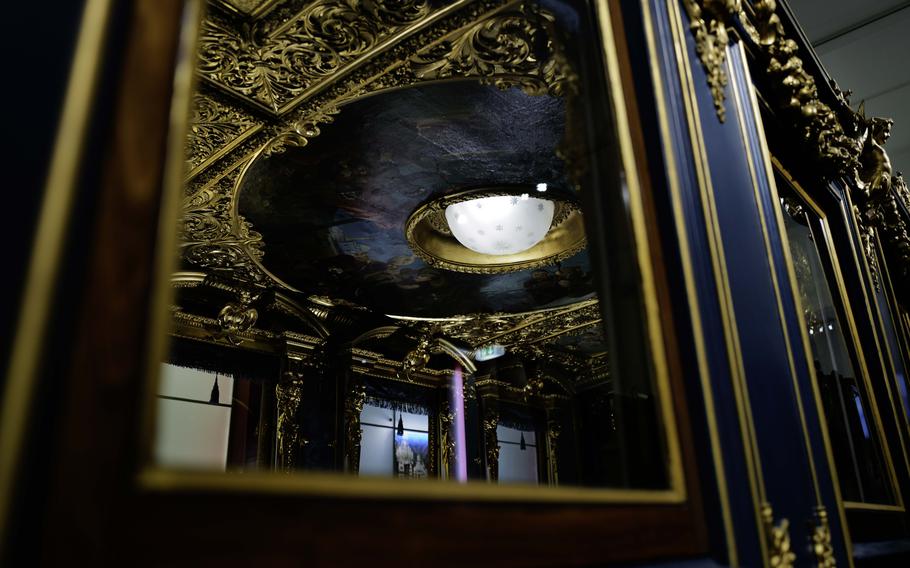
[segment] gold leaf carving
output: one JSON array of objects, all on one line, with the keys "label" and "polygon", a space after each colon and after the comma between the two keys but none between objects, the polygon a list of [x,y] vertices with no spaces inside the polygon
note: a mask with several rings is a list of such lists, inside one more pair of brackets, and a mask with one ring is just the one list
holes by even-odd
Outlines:
[{"label": "gold leaf carving", "polygon": [[223,177],[218,186],[205,189],[184,200],[182,229],[180,236],[183,258],[188,262],[196,266],[217,271],[230,271],[237,279],[255,282],[261,282],[267,279],[255,263],[263,254],[261,235],[253,230],[249,223],[239,218],[236,224],[232,222],[230,212],[231,191],[226,191],[220,186],[232,184],[235,174]]},{"label": "gold leaf carving", "polygon": [[190,121],[190,128],[187,134],[186,157],[189,171],[195,169],[223,148],[233,142],[254,127],[261,125],[261,121],[257,120],[247,113],[224,103],[209,94],[195,93],[193,100],[193,114]]},{"label": "gold leaf carving", "polygon": [[[786,37],[784,28],[776,12],[776,0],[759,0],[753,4],[754,14],[752,23],[743,18],[744,25],[759,48],[759,53],[766,65],[765,71],[771,80],[772,103],[797,133],[804,145],[829,178],[847,178],[854,203],[853,212],[859,228],[862,249],[870,270],[872,282],[877,289],[881,284],[875,245],[876,228],[886,254],[894,264],[892,275],[898,283],[897,290],[910,286],[910,236],[908,232],[908,204],[910,200],[906,185],[900,175],[893,175],[891,164],[884,146],[890,134],[892,120],[874,117],[866,119],[862,104],[857,112],[850,108],[847,96],[835,87],[834,108],[820,100],[815,78],[805,70],[798,43]],[[909,301],[905,295],[901,301]]]},{"label": "gold leaf carving", "polygon": [[425,0],[317,0],[310,3],[289,21],[276,26],[274,22],[233,24],[229,19],[214,14],[203,23],[199,48],[200,56],[198,71],[203,78],[259,106],[276,113],[286,111],[296,98],[308,88],[361,57],[405,26],[428,15],[429,7]]},{"label": "gold leaf carving", "polygon": [[550,94],[560,96],[575,88],[575,76],[559,47],[559,43],[554,41],[555,31],[553,15],[531,4],[521,4],[516,10],[499,14],[470,26],[429,49],[412,57],[410,61],[416,80],[434,80],[456,77],[494,78],[487,81],[503,89],[516,86],[533,95]]},{"label": "gold leaf carving", "polygon": [[293,374],[287,374],[285,379],[277,384],[275,390],[277,405],[277,421],[276,425],[279,467],[282,471],[289,472],[296,467],[297,451],[301,445],[300,430],[300,425],[298,413],[302,397],[302,390],[303,382],[301,377]]},{"label": "gold leaf carving", "polygon": [[[754,4],[756,28],[766,67],[765,71],[770,76],[777,105],[793,123],[805,145],[813,152],[817,161],[832,175],[842,175],[856,170],[860,147],[858,141],[846,131],[835,110],[820,100],[814,78],[804,69],[798,44],[785,36],[783,27],[776,13],[776,0],[760,0]],[[845,118],[852,119],[854,114],[847,107],[843,113]],[[848,124],[851,131],[855,129],[855,124]]]},{"label": "gold leaf carving", "polygon": [[816,559],[818,568],[834,568],[836,565],[828,516],[825,507],[819,506],[816,510],[815,525],[811,537],[812,551]]},{"label": "gold leaf carving", "polygon": [[773,568],[793,568],[796,557],[795,554],[791,549],[791,543],[789,533],[789,520],[783,519],[777,524],[774,523],[774,517],[772,508],[770,504],[764,503],[761,510],[761,515],[764,526],[769,555],[769,565]]},{"label": "gold leaf carving", "polygon": [[[373,92],[447,78],[474,78],[503,88],[518,86],[533,94],[560,94],[572,91],[576,78],[561,50],[551,14],[527,2],[477,2],[437,22],[386,51],[375,53],[366,48],[410,25],[418,25],[427,14],[426,3],[405,0],[350,4],[338,1],[316,1],[281,26],[267,21],[232,28],[229,19],[214,16],[206,25],[208,39],[204,39],[199,73],[234,95],[267,97],[261,100],[296,106],[290,113],[238,144],[239,137],[221,136],[226,147],[199,149],[200,156],[214,150],[224,155],[191,180],[195,190],[184,206],[184,260],[197,267],[235,272],[238,278],[258,282],[270,279],[257,264],[264,254],[262,238],[244,219],[231,217],[231,205],[238,178],[245,165],[256,157],[281,152],[290,146],[303,146],[348,103]],[[287,89],[275,85],[284,72],[281,61],[265,54],[253,55],[247,52],[261,43],[275,51],[274,38],[286,38],[291,34],[307,36],[299,48],[319,44],[345,62],[359,57],[362,64],[340,81],[335,68],[318,58],[307,63],[312,69],[294,81],[320,81],[325,88],[313,97],[304,94],[305,87]],[[267,72],[266,67],[278,65],[279,69]]]},{"label": "gold leaf carving", "polygon": [[483,430],[489,480],[495,482],[498,480],[500,447],[498,442],[497,429],[500,417],[497,408],[490,407],[485,410],[482,424]]},{"label": "gold leaf carving", "polygon": [[684,6],[690,21],[689,26],[695,40],[696,53],[707,75],[707,81],[711,91],[717,116],[721,122],[725,122],[725,91],[728,81],[725,67],[726,59],[726,51],[729,40],[726,28],[731,19],[740,12],[740,0],[685,0]]}]

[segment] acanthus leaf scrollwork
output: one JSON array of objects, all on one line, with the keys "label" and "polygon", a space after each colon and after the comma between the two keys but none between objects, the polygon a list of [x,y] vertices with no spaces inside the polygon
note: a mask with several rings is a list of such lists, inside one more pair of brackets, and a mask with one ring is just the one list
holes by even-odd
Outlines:
[{"label": "acanthus leaf scrollwork", "polygon": [[198,92],[193,97],[192,109],[193,108],[186,145],[186,158],[188,169],[192,171],[201,166],[224,148],[261,125],[262,122],[246,112],[229,104],[210,94]]},{"label": "acanthus leaf scrollwork", "polygon": [[[854,202],[853,214],[857,222],[862,251],[867,261],[873,286],[877,288],[881,285],[880,269],[876,249],[876,235],[880,239],[884,254],[888,257],[893,279],[897,282],[896,290],[910,289],[910,232],[908,228],[910,213],[907,187],[900,175],[893,175],[889,158],[883,146],[890,135],[892,121],[876,117],[866,118],[863,105],[855,112],[849,105],[849,92],[842,92],[833,83],[834,99],[831,106],[821,101],[815,79],[804,67],[797,42],[787,37],[782,23],[776,12],[776,0],[759,0],[752,5],[754,14],[751,22],[742,17],[742,22],[759,48],[758,56],[764,59],[766,73],[770,77],[771,103],[798,133],[805,147],[827,177],[845,179]],[[900,295],[901,302],[909,302],[910,298],[905,293]]]},{"label": "acanthus leaf scrollwork", "polygon": [[180,241],[184,260],[193,265],[215,271],[228,271],[235,279],[260,283],[265,281],[266,277],[253,260],[259,260],[263,255],[261,235],[252,229],[251,225],[240,217],[235,224],[231,219],[231,190],[222,189],[225,184],[232,187],[237,171],[220,179],[215,187],[204,189],[184,200]]},{"label": "acanthus leaf scrollwork", "polygon": [[468,27],[413,56],[409,62],[416,80],[433,80],[461,77],[477,77],[502,89],[517,86],[529,94],[562,96],[575,89],[576,77],[554,37],[556,33],[552,14],[531,4],[522,3],[516,10],[498,14]]}]

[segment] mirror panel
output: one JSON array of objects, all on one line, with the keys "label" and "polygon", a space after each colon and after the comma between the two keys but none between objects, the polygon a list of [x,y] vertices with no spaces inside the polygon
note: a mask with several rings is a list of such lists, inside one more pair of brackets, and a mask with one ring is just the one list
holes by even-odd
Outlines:
[{"label": "mirror panel", "polygon": [[[172,275],[171,342],[156,389],[151,467],[173,471],[331,473],[368,479],[408,480],[415,488],[434,480],[522,487],[541,486],[657,490],[678,500],[681,476],[668,401],[660,401],[662,346],[653,344],[643,284],[647,244],[635,241],[633,225],[643,223],[638,192],[620,155],[620,138],[602,52],[584,46],[607,45],[593,6],[584,1],[444,3],[417,1],[389,3],[286,2],[253,16],[212,3],[202,27],[192,118],[186,145],[187,170],[178,271]],[[250,32],[262,46],[240,41]]]}]

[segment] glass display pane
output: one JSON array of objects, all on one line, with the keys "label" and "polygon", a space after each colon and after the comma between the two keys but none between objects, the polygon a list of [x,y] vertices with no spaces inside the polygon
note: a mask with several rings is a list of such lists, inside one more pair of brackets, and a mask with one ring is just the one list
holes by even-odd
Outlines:
[{"label": "glass display pane", "polygon": [[783,198],[784,220],[814,362],[816,374],[843,498],[848,501],[889,504],[894,499],[879,436],[864,383],[854,359],[855,351],[848,347],[850,335],[842,325],[843,308],[836,290],[830,283],[833,279],[826,241],[824,221],[779,180]]},{"label": "glass display pane", "polygon": [[900,405],[908,419],[910,419],[910,394],[907,387],[910,376],[906,362],[910,361],[910,353],[901,340],[901,322],[893,316],[893,310],[899,310],[896,299],[893,304],[890,300],[895,298],[889,271],[881,252],[880,242],[876,241],[877,256],[880,275],[876,276],[880,279],[879,285],[875,287],[876,305],[883,323],[883,329],[895,375],[895,382]]},{"label": "glass display pane", "polygon": [[[181,460],[153,450],[155,466],[235,471],[330,472],[354,477],[416,480],[413,487],[427,487],[433,480],[526,485],[670,489],[671,469],[681,467],[665,436],[670,402],[659,400],[655,358],[663,356],[655,307],[646,310],[648,243],[635,242],[633,223],[644,226],[640,190],[624,169],[602,54],[598,20],[587,2],[560,0],[451,8],[437,2],[396,2],[378,11],[352,7],[343,29],[372,30],[356,45],[338,49],[335,37],[312,40],[334,54],[331,65],[319,55],[257,60],[255,80],[245,65],[228,71],[222,50],[249,44],[224,38],[249,36],[248,21],[211,1],[200,41],[197,85],[187,147],[186,193],[181,214],[180,271],[173,275],[172,342],[165,369],[198,369],[162,378],[161,392],[185,392],[202,408],[193,419],[176,420],[171,408],[159,407],[155,449],[182,441]],[[301,41],[301,36],[335,28],[333,11],[309,10],[303,1],[292,0],[257,20],[263,42]],[[217,427],[201,427],[204,412],[224,414]],[[217,374],[221,397],[210,397]]]}]

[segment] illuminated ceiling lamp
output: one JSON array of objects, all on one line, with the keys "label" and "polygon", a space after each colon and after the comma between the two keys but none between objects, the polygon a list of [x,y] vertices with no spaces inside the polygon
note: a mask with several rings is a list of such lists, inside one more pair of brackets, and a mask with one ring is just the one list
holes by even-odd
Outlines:
[{"label": "illuminated ceiling lamp", "polygon": [[554,215],[555,205],[553,201],[529,196],[528,192],[517,196],[500,196],[482,197],[452,204],[446,207],[445,216],[452,234],[465,247],[479,253],[489,255],[503,255],[519,253],[532,247],[541,241],[549,232]]},{"label": "illuminated ceiling lamp", "polygon": [[418,208],[408,219],[405,232],[411,249],[431,266],[461,272],[494,274],[540,267],[556,263],[583,250],[586,245],[583,221],[573,192],[559,191],[543,182],[531,185],[485,187],[447,194]]}]

